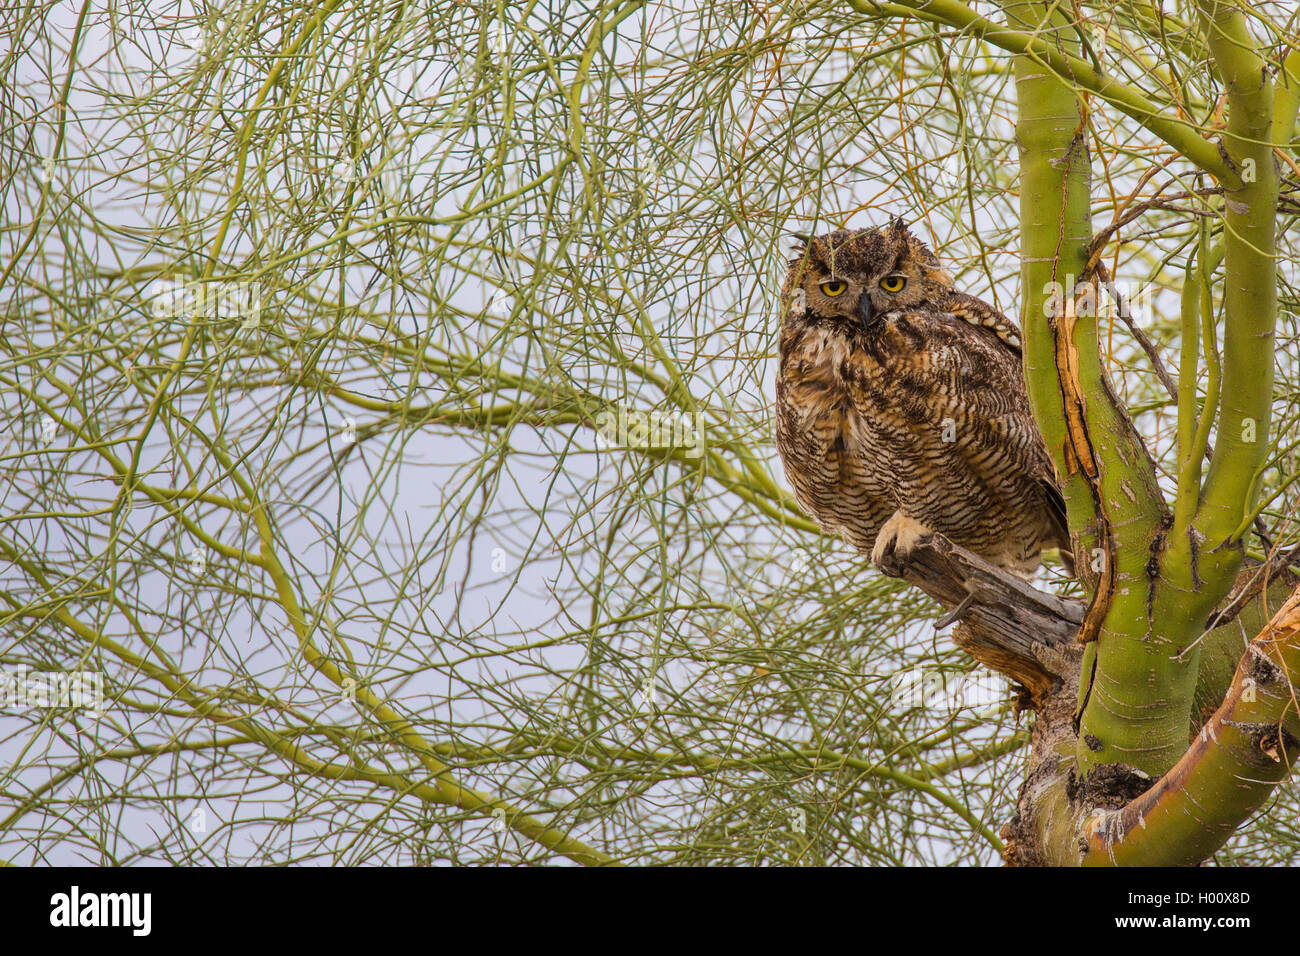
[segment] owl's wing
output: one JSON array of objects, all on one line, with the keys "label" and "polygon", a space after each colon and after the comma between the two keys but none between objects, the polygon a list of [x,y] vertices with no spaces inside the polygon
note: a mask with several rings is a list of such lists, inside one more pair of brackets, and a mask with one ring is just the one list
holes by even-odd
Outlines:
[{"label": "owl's wing", "polygon": [[[979,298],[961,292],[951,292],[945,305],[946,310],[971,325],[990,330],[1020,360],[1022,356],[1022,343],[1019,329],[1016,324],[996,309]],[[1073,557],[1069,550],[1070,544],[1066,506],[1056,480],[1055,470],[1049,455],[1040,438],[1037,459],[1038,477],[1056,544],[1071,573],[1074,573]]]},{"label": "owl's wing", "polygon": [[950,292],[943,305],[945,310],[972,325],[992,331],[1000,341],[1019,356],[1022,348],[1020,332],[1016,324],[992,306],[977,297],[958,292]]},{"label": "owl's wing", "polygon": [[[1018,437],[1020,467],[1026,469],[1039,489],[1050,536],[1044,543],[1060,549],[1062,560],[1073,574],[1074,568],[1066,506],[1058,485],[1055,467],[1030,409],[1023,379],[1021,341],[1017,326],[991,306],[976,297],[954,292],[949,294],[942,306],[945,312],[962,320],[967,328],[979,328],[980,332],[968,331],[961,337],[967,341],[961,372],[963,407],[977,419],[1003,418]],[[1006,403],[1011,395],[1014,409],[1008,421]],[[973,361],[977,354],[985,355],[986,362]],[[947,325],[955,332],[961,326]]]},{"label": "owl's wing", "polygon": [[1058,549],[1062,560],[1071,576],[1075,574],[1075,564],[1068,527],[1068,520],[1065,501],[1052,475],[1040,480],[1049,519]]}]

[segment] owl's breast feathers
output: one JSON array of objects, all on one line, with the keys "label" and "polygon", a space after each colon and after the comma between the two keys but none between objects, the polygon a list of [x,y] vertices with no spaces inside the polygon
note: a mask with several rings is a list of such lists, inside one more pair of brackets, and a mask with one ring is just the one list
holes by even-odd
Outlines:
[{"label": "owl's breast feathers", "polygon": [[897,510],[999,565],[1022,574],[1033,570],[1043,547],[1069,548],[1063,505],[1055,485],[1052,465],[1029,409],[1021,371],[1018,329],[979,299],[954,293],[940,304],[944,311],[912,310],[890,312],[868,332],[834,321],[805,320],[786,324],[781,333],[776,412],[777,444],[800,504],[826,529],[837,531],[854,547],[868,552],[883,525]]}]

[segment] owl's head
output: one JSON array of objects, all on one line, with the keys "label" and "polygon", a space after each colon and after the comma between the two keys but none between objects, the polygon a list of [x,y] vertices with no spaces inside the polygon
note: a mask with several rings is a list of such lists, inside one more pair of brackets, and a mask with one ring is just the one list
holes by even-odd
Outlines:
[{"label": "owl's head", "polygon": [[853,327],[869,330],[887,311],[916,307],[933,301],[938,294],[953,289],[953,281],[933,253],[899,218],[884,227],[851,231],[841,229],[817,237],[797,236],[800,243],[791,259],[782,291],[783,314],[795,319],[841,320]]}]

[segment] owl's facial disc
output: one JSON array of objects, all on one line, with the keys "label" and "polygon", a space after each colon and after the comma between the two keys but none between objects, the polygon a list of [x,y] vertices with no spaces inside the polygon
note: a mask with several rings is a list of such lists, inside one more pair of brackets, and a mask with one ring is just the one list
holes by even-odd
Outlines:
[{"label": "owl's facial disc", "polygon": [[885,227],[855,231],[839,230],[820,236],[799,235],[801,247],[789,262],[798,296],[791,313],[795,321],[834,321],[845,330],[878,330],[886,314],[922,306],[938,294],[952,288],[952,281],[932,252],[899,221]]}]

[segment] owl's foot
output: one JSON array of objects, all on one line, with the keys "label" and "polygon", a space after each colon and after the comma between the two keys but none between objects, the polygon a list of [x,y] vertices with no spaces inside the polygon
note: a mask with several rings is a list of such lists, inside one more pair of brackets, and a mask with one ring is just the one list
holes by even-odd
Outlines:
[{"label": "owl's foot", "polygon": [[884,525],[878,535],[872,553],[872,561],[888,573],[895,573],[903,568],[906,564],[908,556],[922,538],[930,534],[930,529],[898,510]]}]

